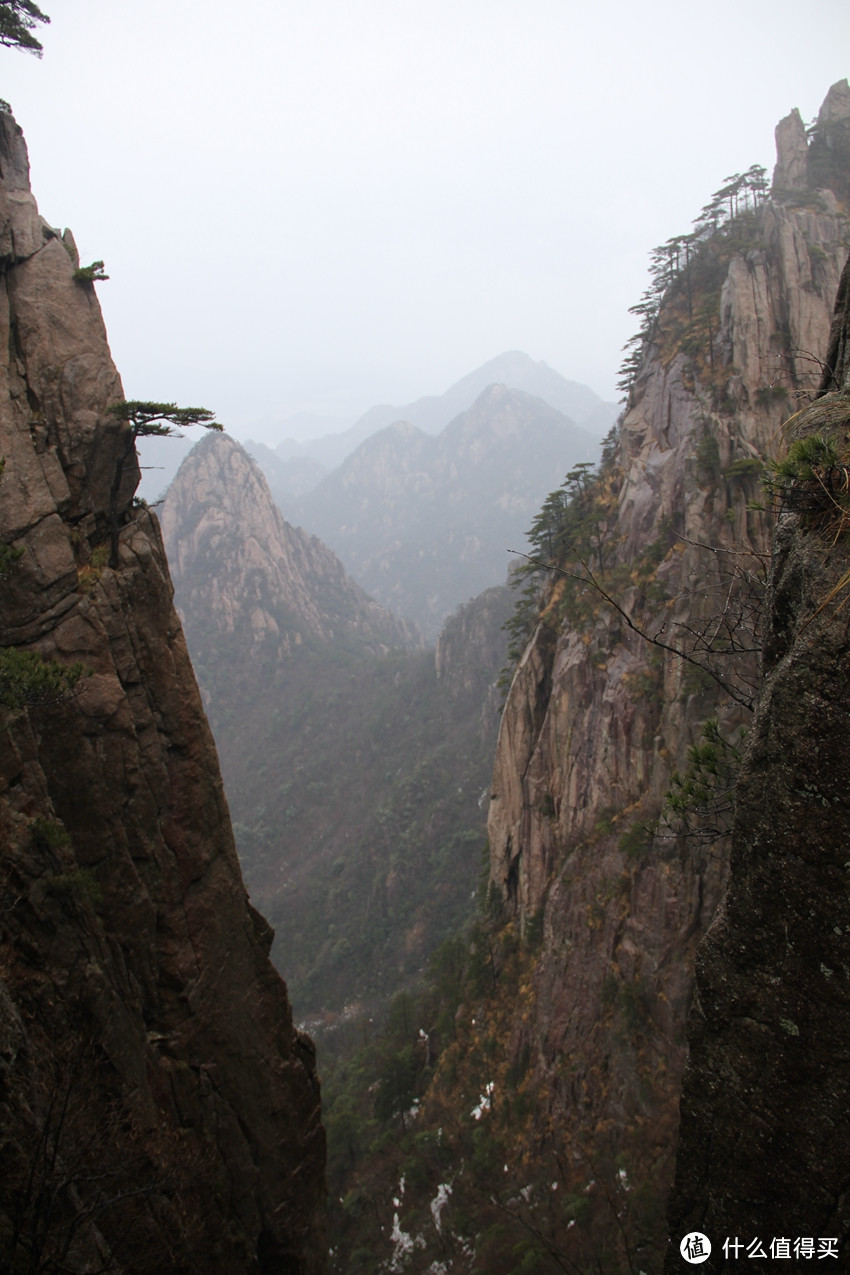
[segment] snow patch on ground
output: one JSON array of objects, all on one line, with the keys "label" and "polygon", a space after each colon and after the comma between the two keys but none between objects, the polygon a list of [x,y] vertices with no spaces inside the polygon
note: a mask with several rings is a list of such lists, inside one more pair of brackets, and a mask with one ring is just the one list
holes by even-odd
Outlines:
[{"label": "snow patch on ground", "polygon": [[395,1208],[392,1231],[390,1239],[394,1249],[389,1268],[390,1272],[398,1272],[402,1270],[406,1259],[415,1249],[417,1241],[401,1229],[399,1211],[404,1194],[405,1186],[405,1179],[402,1175],[399,1185],[398,1195],[393,1197],[393,1204]]},{"label": "snow patch on ground", "polygon": [[495,1086],[493,1082],[489,1082],[484,1086],[484,1091],[480,1097],[479,1102],[470,1114],[473,1119],[480,1120],[485,1111],[492,1111],[492,1102]]},{"label": "snow patch on ground", "polygon": [[452,1193],[451,1185],[447,1184],[439,1184],[436,1197],[430,1203],[430,1208],[436,1229],[438,1234],[442,1234],[441,1215],[442,1211]]}]

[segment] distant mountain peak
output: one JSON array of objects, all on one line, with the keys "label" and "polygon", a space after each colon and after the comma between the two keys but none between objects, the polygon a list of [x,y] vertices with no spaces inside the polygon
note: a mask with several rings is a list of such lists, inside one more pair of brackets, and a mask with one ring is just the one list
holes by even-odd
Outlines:
[{"label": "distant mountain peak", "polygon": [[310,493],[299,506],[299,521],[314,530],[339,553],[347,568],[385,607],[416,620],[429,640],[435,638],[447,616],[463,601],[505,580],[510,562],[508,550],[525,543],[525,533],[547,492],[557,486],[574,463],[595,458],[600,442],[541,397],[511,385],[485,380],[470,403],[457,413],[438,434],[427,433],[416,423],[396,420],[370,436]]},{"label": "distant mountain peak", "polygon": [[282,462],[297,456],[313,458],[329,469],[334,469],[369,437],[402,419],[427,434],[437,435],[459,414],[469,409],[484,390],[495,384],[531,395],[542,400],[590,433],[600,438],[606,434],[618,415],[618,405],[604,402],[589,386],[565,378],[543,361],[536,361],[522,350],[509,350],[497,355],[457,381],[441,394],[425,396],[405,405],[379,404],[372,407],[347,430],[327,434],[306,442],[281,442],[275,449]]},{"label": "distant mountain peak", "polygon": [[161,509],[161,522],[174,581],[176,600],[187,630],[208,672],[226,659],[227,651],[241,650],[243,661],[261,659],[276,664],[286,661],[295,649],[309,642],[321,646],[339,642],[378,654],[392,647],[416,645],[415,631],[377,604],[347,576],[341,562],[320,540],[285,521],[257,464],[237,442],[223,433],[205,437],[184,461]]}]

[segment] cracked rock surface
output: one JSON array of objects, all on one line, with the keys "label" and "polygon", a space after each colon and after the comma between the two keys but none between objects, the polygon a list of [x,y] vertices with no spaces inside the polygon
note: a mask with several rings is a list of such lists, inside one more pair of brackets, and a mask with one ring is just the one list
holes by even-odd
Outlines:
[{"label": "cracked rock surface", "polygon": [[132,505],[138,466],[126,465],[120,492],[120,563],[106,568],[110,490],[126,427],[105,414],[123,395],[93,287],[74,279],[75,246],[40,217],[29,187],[26,145],[11,115],[0,117],[0,379],[0,540],[21,554],[0,584],[0,646],[20,646],[89,670],[70,698],[25,709],[0,708],[0,1266],[37,1241],[83,1270],[318,1273],[325,1270],[323,1237],[324,1141],[313,1049],[293,1026],[285,985],[268,961],[271,930],[249,904],[239,869],[215,751],[176,613],[159,527],[151,514]]}]

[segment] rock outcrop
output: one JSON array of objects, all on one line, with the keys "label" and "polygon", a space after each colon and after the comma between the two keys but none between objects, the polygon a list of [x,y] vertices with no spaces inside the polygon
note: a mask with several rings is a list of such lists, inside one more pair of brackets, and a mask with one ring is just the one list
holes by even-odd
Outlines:
[{"label": "rock outcrop", "polygon": [[417,631],[382,608],[348,578],[340,561],[318,539],[287,523],[275,504],[259,466],[237,442],[223,434],[210,434],[193,449],[173,481],[161,510],[162,532],[178,593],[178,602],[195,661],[229,661],[234,668],[260,661],[270,669],[279,665],[304,643],[332,644],[376,654],[395,648],[417,645]]},{"label": "rock outcrop", "polygon": [[[489,820],[491,883],[520,927],[543,926],[543,945],[533,984],[534,1012],[518,1018],[511,1049],[532,1051],[553,1122],[584,1148],[611,1141],[633,1171],[663,1197],[672,1171],[677,1092],[685,1060],[683,1028],[691,993],[693,952],[723,896],[728,845],[716,828],[701,840],[651,834],[674,770],[684,771],[704,719],[718,719],[722,735],[736,746],[756,689],[755,628],[772,519],[751,509],[760,459],[776,452],[783,419],[818,388],[836,290],[846,255],[847,215],[834,190],[815,191],[809,184],[805,198],[768,200],[707,245],[690,281],[671,290],[661,307],[622,422],[620,444],[612,467],[610,508],[604,514],[609,598],[587,588],[579,611],[567,596],[569,581],[556,578],[548,586],[539,623],[517,667],[502,720]],[[824,988],[839,996],[842,969],[831,920],[823,952]],[[832,578],[812,557],[808,598],[824,599]],[[812,743],[788,769],[788,783],[816,766]],[[779,156],[782,181],[794,184],[803,169],[787,152]],[[751,1030],[767,1049],[786,1029],[763,1031],[742,1006]],[[746,941],[786,950],[781,927]],[[820,782],[810,778],[806,809],[813,820],[819,816]],[[837,692],[823,723],[836,735],[843,697]],[[784,615],[800,596],[799,567],[795,585],[788,567]],[[803,1033],[812,1020],[797,1007],[783,1016]],[[739,1094],[742,1111],[758,1065],[754,1060]],[[759,877],[767,900],[783,886]],[[808,885],[798,898],[802,916],[811,892]],[[823,803],[833,803],[836,791],[827,784]],[[802,849],[795,890],[804,879]],[[695,658],[677,659],[671,646]]]},{"label": "rock outcrop", "polygon": [[796,107],[776,125],[775,136],[777,159],[773,176],[773,187],[775,191],[805,190],[808,184],[808,143],[805,126],[799,111]]},{"label": "rock outcrop", "polygon": [[[794,1271],[830,1252],[845,1269],[850,1258],[846,1147],[850,1138],[850,896],[848,892],[850,805],[847,792],[850,634],[845,603],[850,575],[844,494],[833,500],[818,482],[800,478],[790,484],[775,537],[767,606],[762,688],[737,787],[730,883],[724,902],[697,954],[696,994],[689,1026],[690,1057],[683,1086],[681,1136],[675,1190],[671,1202],[669,1272],[680,1270],[679,1241],[691,1231],[706,1233],[713,1246],[705,1271],[739,1269],[757,1239],[769,1256],[771,1241],[784,1241]],[[828,466],[817,472],[825,483],[845,475],[850,446],[850,263],[842,282],[820,396],[794,420],[789,440],[827,439],[838,457],[834,476]]]},{"label": "rock outcrop", "polygon": [[171,584],[156,520],[131,502],[139,470],[128,463],[119,489],[120,561],[109,569],[110,495],[126,428],[106,413],[122,396],[93,287],[75,278],[74,242],[41,219],[29,190],[26,145],[10,114],[0,117],[0,379],[0,541],[16,551],[2,582],[0,645],[87,667],[73,694],[22,706],[26,696],[7,694],[0,713],[0,1261],[5,1268],[196,1272],[321,1272],[324,1141],[313,1046],[293,1028],[285,986],[267,959],[272,932],[248,902],[236,857],[215,751],[171,597]]}]

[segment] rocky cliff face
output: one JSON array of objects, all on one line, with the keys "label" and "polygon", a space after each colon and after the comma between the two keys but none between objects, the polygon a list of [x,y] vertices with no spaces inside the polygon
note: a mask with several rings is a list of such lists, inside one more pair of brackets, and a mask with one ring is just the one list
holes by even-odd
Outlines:
[{"label": "rocky cliff face", "polygon": [[118,569],[107,568],[110,494],[125,429],[105,413],[122,395],[93,289],[74,279],[73,243],[41,219],[29,190],[26,149],[11,116],[0,113],[0,325],[0,454],[6,458],[0,486],[0,540],[20,553],[2,581],[2,644],[88,667],[73,695],[24,707],[8,694],[0,715],[0,1265],[12,1269],[130,1270],[319,1272],[325,1268],[321,1232],[324,1143],[312,1046],[293,1029],[285,986],[269,963],[270,930],[248,903],[238,866],[214,748],[179,626],[157,522],[130,504],[139,471],[128,465],[118,498],[122,524]]},{"label": "rocky cliff face", "polygon": [[[608,503],[597,515],[604,571],[595,559],[585,562],[610,595],[585,586],[578,604],[569,579],[555,576],[548,585],[539,622],[516,671],[504,713],[495,767],[489,822],[492,885],[519,926],[543,925],[543,947],[530,990],[534,1008],[515,1024],[512,1050],[531,1049],[551,1115],[575,1148],[610,1144],[663,1195],[670,1174],[677,1090],[684,1062],[683,1026],[691,992],[693,953],[721,898],[726,874],[726,842],[717,832],[697,840],[650,834],[675,768],[684,769],[704,718],[717,718],[724,738],[734,741],[748,717],[757,679],[754,624],[773,519],[751,511],[757,458],[776,452],[782,420],[818,387],[836,289],[847,252],[848,220],[834,190],[808,187],[791,198],[769,200],[729,224],[664,298],[631,394],[608,479]],[[785,150],[779,157],[783,183],[796,184],[806,167]],[[830,948],[823,988],[837,987],[840,958]],[[830,583],[819,567],[807,597],[824,596]],[[841,713],[839,695],[829,713]],[[663,645],[640,638],[637,628]]]},{"label": "rocky cliff face", "polygon": [[669,1271],[680,1270],[679,1241],[690,1231],[706,1232],[714,1248],[704,1270],[719,1271],[749,1259],[756,1238],[768,1252],[772,1240],[784,1237],[794,1269],[826,1255],[826,1239],[841,1266],[849,1261],[846,1145],[850,1136],[850,1059],[847,1042],[850,1019],[850,911],[847,886],[850,809],[847,792],[848,626],[846,611],[848,552],[843,481],[850,452],[850,265],[843,278],[820,396],[792,422],[790,459],[800,440],[825,439],[833,452],[810,476],[801,474],[789,481],[775,539],[768,597],[763,684],[738,783],[729,890],[698,953],[696,994],[689,1026],[690,1055],[682,1097],[682,1127],[676,1184],[671,1204]]},{"label": "rocky cliff face", "polygon": [[443,694],[451,697],[456,704],[464,704],[470,714],[479,718],[479,737],[493,749],[494,726],[501,708],[501,695],[497,674],[501,672],[506,660],[505,627],[511,616],[513,598],[509,586],[499,586],[487,590],[457,611],[445,624],[438,639],[435,654],[436,675]]},{"label": "rocky cliff face", "polygon": [[416,631],[383,609],[346,576],[342,563],[316,538],[286,523],[274,503],[262,472],[240,445],[223,434],[210,434],[188,455],[168,493],[161,512],[163,535],[178,591],[178,601],[194,657],[205,667],[211,660],[231,658],[231,676],[242,666],[261,662],[271,668],[283,662],[305,643],[331,644],[376,654],[394,647],[416,645]]}]

